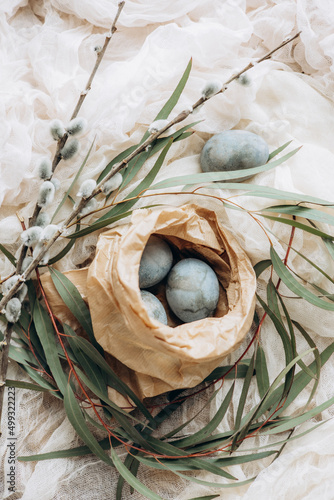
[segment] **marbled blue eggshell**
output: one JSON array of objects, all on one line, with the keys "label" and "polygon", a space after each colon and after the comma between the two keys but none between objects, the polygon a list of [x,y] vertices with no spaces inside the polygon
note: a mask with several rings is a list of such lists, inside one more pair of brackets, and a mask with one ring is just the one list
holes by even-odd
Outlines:
[{"label": "marbled blue eggshell", "polygon": [[168,273],[172,267],[173,259],[173,255],[171,250],[167,243],[162,239],[153,235],[149,238],[142,255],[139,270],[139,286],[141,289],[151,287],[159,283]]},{"label": "marbled blue eggshell", "polygon": [[167,325],[167,317],[166,312],[162,304],[158,298],[151,293],[145,290],[141,290],[141,297],[143,301],[149,316],[150,317],[166,325]]},{"label": "marbled blue eggshell", "polygon": [[[207,141],[202,150],[200,158],[201,167],[204,172],[221,172],[238,170],[251,168],[266,164],[269,157],[269,149],[267,143],[259,135],[243,130],[229,130],[215,135]],[[249,178],[252,176],[247,176],[234,179],[234,181],[241,181]],[[228,180],[233,182],[233,179]]]},{"label": "marbled blue eggshell", "polygon": [[168,276],[166,290],[166,296],[168,304],[176,316],[184,322],[190,322],[202,319],[213,315],[218,303],[219,297],[219,284],[217,276],[211,267],[203,261],[193,258],[189,258],[180,261],[173,267]]}]

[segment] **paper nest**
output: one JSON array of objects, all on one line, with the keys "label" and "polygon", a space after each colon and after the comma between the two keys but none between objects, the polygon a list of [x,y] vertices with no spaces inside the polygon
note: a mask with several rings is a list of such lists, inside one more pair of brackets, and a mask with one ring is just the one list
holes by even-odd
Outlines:
[{"label": "paper nest", "polygon": [[[252,323],[255,305],[256,278],[249,259],[234,237],[221,225],[215,212],[206,208],[188,204],[180,207],[138,210],[133,213],[130,223],[108,230],[100,235],[94,260],[88,268],[66,272],[67,277],[74,283],[89,306],[96,339],[106,352],[106,359],[117,374],[140,398],[151,397],[175,389],[194,387],[213,371],[229,353],[236,349],[243,340]],[[149,317],[140,296],[138,272],[142,253],[151,234],[157,234],[168,241],[174,250],[182,257],[198,257],[207,262],[217,274],[220,284],[220,298],[214,317],[183,324],[178,324],[170,314],[167,326]],[[62,300],[54,287],[50,277],[47,273],[43,278],[43,285],[53,311],[59,319],[77,329],[79,325]],[[116,403],[124,407],[125,399],[118,393],[109,387],[109,397]],[[164,296],[158,288],[158,296],[164,302]]]}]

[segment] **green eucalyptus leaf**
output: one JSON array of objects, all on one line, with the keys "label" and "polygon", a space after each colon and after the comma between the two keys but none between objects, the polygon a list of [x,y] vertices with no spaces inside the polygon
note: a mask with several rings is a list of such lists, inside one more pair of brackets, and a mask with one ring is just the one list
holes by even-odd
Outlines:
[{"label": "green eucalyptus leaf", "polygon": [[281,217],[270,216],[263,213],[260,215],[266,219],[267,219],[285,224],[302,230],[304,231],[320,237],[323,238],[328,239],[333,238],[332,236],[324,232],[302,223],[297,222],[296,220],[288,219]]},{"label": "green eucalyptus leaf", "polygon": [[266,260],[261,261],[254,265],[254,269],[256,276],[256,278],[260,278],[259,277],[266,269],[272,265],[272,263],[270,259]]},{"label": "green eucalyptus leaf", "polygon": [[111,457],[115,467],[128,484],[131,485],[134,489],[140,493],[146,498],[150,500],[164,500],[160,496],[155,493],[148,488],[136,478],[134,474],[122,463],[114,449],[111,449]]},{"label": "green eucalyptus leaf", "polygon": [[246,401],[249,390],[253,375],[254,371],[255,363],[255,354],[253,354],[244,382],[240,396],[236,416],[235,422],[234,426],[236,431],[238,430],[240,425],[242,416]]},{"label": "green eucalyptus leaf", "polygon": [[215,415],[210,421],[210,422],[201,429],[190,436],[182,439],[178,439],[177,441],[173,441],[173,444],[177,444],[178,447],[183,447],[192,446],[197,443],[203,441],[207,435],[211,434],[217,427],[220,423],[224,417],[227,411],[232,398],[234,387],[234,382],[220,406],[220,407]]},{"label": "green eucalyptus leaf", "polygon": [[[201,121],[197,121],[183,127],[173,134],[163,138],[158,138],[154,144],[148,150],[141,153],[130,161],[126,168],[122,169],[123,180],[122,184],[119,189],[121,190],[125,188],[133,179],[138,173],[146,160],[154,155],[166,146],[171,139],[175,142],[182,140],[188,137],[194,133],[192,132],[186,132]],[[128,195],[125,199],[132,197]],[[119,207],[114,207],[113,211],[114,210]]]},{"label": "green eucalyptus leaf", "polygon": [[323,238],[323,241],[329,253],[333,260],[334,260],[334,242],[331,240],[333,239]]},{"label": "green eucalyptus leaf", "polygon": [[30,314],[25,307],[25,305],[24,304],[21,310],[21,314],[18,322],[19,323],[14,325],[14,329],[16,326],[15,332],[19,334],[19,332],[23,333],[21,331],[22,329],[25,333],[24,337],[26,338],[26,343],[27,341],[28,343],[26,331],[27,332],[32,321],[31,315]]},{"label": "green eucalyptus leaf", "polygon": [[[209,405],[211,401],[215,398],[219,390],[218,388],[209,398],[197,413],[196,413],[189,419],[185,421],[180,425],[173,429],[163,436],[163,438],[169,438],[176,435],[178,433],[187,426],[190,422],[194,421],[207,405]],[[173,441],[173,444],[178,444],[178,439],[177,441]],[[185,398],[184,398],[179,401],[184,402]],[[168,408],[171,406],[169,405],[166,407]],[[174,391],[172,392],[176,392],[178,391]],[[182,390],[181,393],[183,392]]]},{"label": "green eucalyptus leaf", "polygon": [[106,455],[101,447],[89,429],[86,423],[83,413],[71,388],[68,383],[64,396],[64,405],[67,416],[70,422],[74,428],[77,433],[85,443],[92,452],[104,462],[109,465],[113,467],[113,461]]},{"label": "green eucalyptus leaf", "polygon": [[[158,458],[161,465],[156,466],[157,462],[138,455],[137,459],[141,462],[154,468],[164,469],[164,467],[173,471],[181,470],[185,471],[198,470],[205,470],[215,475],[229,479],[236,480],[234,476],[223,470],[212,461],[201,458],[190,458],[168,459]],[[170,451],[175,447],[169,447],[167,443],[160,443],[159,446],[161,453],[166,454],[168,449],[171,456],[176,456],[174,451]],[[182,450],[178,450],[178,455],[182,456]],[[183,452],[183,456],[187,453]]]},{"label": "green eucalyptus leaf", "polygon": [[[175,401],[170,402],[163,408],[159,412],[154,418],[157,427],[158,426],[160,425],[169,417],[184,403],[185,399],[185,398],[177,400],[177,396]],[[175,433],[173,430],[172,432],[165,435],[164,438],[169,437],[169,435],[174,435],[177,431],[176,429]],[[183,424],[179,427],[183,428]]]},{"label": "green eucalyptus leaf", "polygon": [[56,289],[64,303],[79,322],[84,329],[88,336],[90,341],[99,352],[103,353],[103,350],[96,340],[93,330],[90,313],[88,308],[80,293],[73,283],[64,274],[51,267],[49,269],[51,278]]},{"label": "green eucalyptus leaf", "polygon": [[177,138],[173,141],[175,142],[179,142],[177,141],[183,140],[187,138],[192,136],[195,132],[193,131],[189,131],[191,132],[186,132],[182,134]]},{"label": "green eucalyptus leaf", "polygon": [[[258,450],[272,447],[276,447],[280,445],[284,445],[291,441],[298,439],[312,432],[317,428],[328,422],[329,419],[322,421],[315,425],[314,425],[305,431],[300,433],[293,436],[289,436],[289,437],[283,440],[274,442],[275,443],[269,443],[266,445],[254,448],[255,451],[258,452]],[[261,435],[265,435],[266,433],[266,429],[271,428],[271,426],[267,427],[264,431],[259,434]],[[253,449],[246,449],[242,451],[248,452],[249,451],[253,451]]]},{"label": "green eucalyptus leaf", "polygon": [[313,283],[308,283],[319,292],[320,292],[321,296],[326,297],[328,300],[333,301],[334,301],[334,294],[330,293],[321,287]]},{"label": "green eucalyptus leaf", "polygon": [[[269,301],[268,306],[258,295],[257,298],[265,311],[272,321],[282,341],[283,347],[284,349],[286,362],[287,364],[291,362],[293,358],[293,351],[290,339],[285,327],[278,316],[273,311],[274,307],[272,301]],[[291,373],[287,372],[287,376],[285,382],[285,387],[282,398],[286,395],[289,389],[292,382],[293,376],[293,370]],[[267,296],[269,300],[271,298]]]},{"label": "green eucalyptus leaf", "polygon": [[[224,477],[230,479],[236,479],[235,477],[223,470],[218,467],[213,463],[199,458],[190,458],[190,457],[182,460],[187,468],[187,470],[199,469],[200,470],[205,470],[213,474]],[[170,443],[163,442],[151,436],[146,439],[159,453],[173,457],[182,456],[189,454],[182,449],[176,447]],[[172,460],[173,466],[175,461],[176,460]]]},{"label": "green eucalyptus leaf", "polygon": [[315,343],[311,337],[303,327],[298,322],[294,321],[292,322],[302,335],[310,347],[314,349],[313,352],[315,360],[315,373],[306,366],[307,370],[303,367],[304,371],[311,377],[315,379],[313,387],[308,400],[305,406],[308,406],[314,395],[317,389],[320,380],[321,364],[321,358],[317,347]]},{"label": "green eucalyptus leaf", "polygon": [[103,392],[99,390],[79,368],[76,368],[76,371],[80,379],[86,384],[88,388],[92,390],[96,396],[97,396],[108,405],[108,409],[110,413],[121,426],[122,430],[123,428],[122,434],[126,439],[128,441],[133,441],[145,449],[152,449],[145,439],[129,421],[130,420],[134,420],[142,424],[141,422],[130,415],[120,408],[107,397]]},{"label": "green eucalyptus leaf", "polygon": [[98,220],[94,225],[98,224],[104,221],[112,216],[116,216],[121,213],[130,209],[136,204],[138,200],[137,198],[140,193],[148,189],[158,174],[163,164],[167,154],[173,142],[173,138],[171,138],[164,147],[162,151],[158,157],[154,165],[148,174],[144,178],[127,196],[119,205],[115,206],[109,211],[100,218]]},{"label": "green eucalyptus leaf", "polygon": [[255,368],[257,385],[260,397],[263,398],[267,392],[270,386],[269,376],[268,371],[265,353],[261,345],[258,345],[256,356]]},{"label": "green eucalyptus leaf", "polygon": [[26,349],[27,348],[18,347],[11,345],[10,344],[9,351],[9,358],[17,362],[22,365],[33,366],[37,368],[39,366],[37,361],[34,357],[30,350]]},{"label": "green eucalyptus leaf", "polygon": [[49,316],[38,300],[36,300],[33,312],[33,317],[37,333],[42,345],[48,365],[60,391],[64,396],[67,386],[67,379],[62,368],[58,355],[54,329],[51,320]]},{"label": "green eucalyptus leaf", "polygon": [[[280,312],[278,304],[278,298],[277,298],[275,285],[273,283],[271,278],[270,278],[267,285],[267,299],[268,305],[270,309],[282,324],[283,324],[282,318]],[[292,360],[292,355],[291,358]]]},{"label": "green eucalyptus leaf", "polygon": [[225,172],[210,172],[176,177],[162,181],[149,187],[150,190],[164,189],[176,186],[191,185],[204,183],[208,183],[242,177],[255,174],[260,172],[267,171],[281,164],[295,154],[300,148],[297,148],[279,159],[268,163],[264,165],[252,168]]},{"label": "green eucalyptus leaf", "polygon": [[[313,378],[304,371],[301,371],[295,375],[292,386],[290,390],[286,400],[283,406],[277,410],[273,416],[274,419],[277,416],[288,407],[308,384]],[[255,418],[259,418],[262,414],[270,408],[278,406],[282,396],[283,387],[281,386],[274,390],[270,397],[268,397],[265,403],[261,406],[261,410],[256,414]],[[326,348],[320,355],[321,365],[323,366],[328,360],[334,352],[334,342]],[[316,373],[316,363],[314,360],[308,367],[313,373]]]},{"label": "green eucalyptus leaf", "polygon": [[[29,314],[29,323],[26,327],[22,326],[24,332],[29,332],[29,341],[28,343],[30,351],[34,353],[38,361],[43,367],[43,368],[47,370],[47,365],[44,351],[38,336],[36,330],[34,323]],[[21,313],[20,322],[23,318]]]},{"label": "green eucalyptus leaf", "polygon": [[243,360],[236,365],[230,365],[218,367],[211,372],[211,374],[206,377],[203,382],[209,382],[223,378],[227,380],[233,380],[237,378],[245,378],[249,364],[249,359],[247,364],[244,358]]},{"label": "green eucalyptus leaf", "polygon": [[[136,477],[138,472],[140,463],[139,462],[138,460],[133,460],[132,464],[130,465],[129,470],[134,477]],[[133,486],[130,486],[130,494],[133,494],[134,492],[134,490]],[[137,454],[132,452],[133,456],[134,455]],[[132,450],[135,452],[137,452],[137,450]]]},{"label": "green eucalyptus leaf", "polygon": [[[136,450],[132,450],[131,455],[129,454],[127,455],[123,463],[125,467],[129,470],[132,475],[136,477],[139,465],[139,462],[135,459],[135,455],[139,452]],[[121,475],[120,475],[117,483],[116,494],[116,500],[122,500],[122,492],[125,482],[125,478]]]},{"label": "green eucalyptus leaf", "polygon": [[192,65],[192,57],[189,61],[187,66],[178,84],[173,93],[166,103],[157,115],[154,120],[154,121],[163,119],[167,119],[179,100],[180,97],[184,89],[189,77]]},{"label": "green eucalyptus leaf", "polygon": [[216,182],[216,183],[204,186],[207,189],[215,189],[234,190],[243,191],[237,196],[246,196],[267,198],[271,199],[289,201],[287,200],[315,204],[323,206],[333,206],[334,203],[323,199],[303,194],[280,190],[278,189],[245,182],[243,183],[222,183]]},{"label": "green eucalyptus leaf", "polygon": [[104,426],[98,422],[93,418],[85,411],[84,410],[84,415],[85,419],[95,427],[100,430],[104,431],[106,430]]},{"label": "green eucalyptus leaf", "polygon": [[85,228],[75,232],[67,236],[65,236],[69,239],[76,239],[85,236],[103,228],[131,215],[132,214],[132,210],[131,210],[118,215],[101,220],[98,222],[93,223],[89,226]]},{"label": "green eucalyptus leaf", "polygon": [[[78,376],[82,381],[94,394],[96,396],[102,400],[100,401],[104,401],[107,406],[108,404],[108,409],[110,413],[113,411],[112,415],[119,423],[123,424],[124,421],[120,419],[119,414],[123,415],[128,420],[132,420],[142,425],[142,421],[138,419],[121,408],[115,403],[102,391],[97,386],[94,382],[87,377],[79,367],[76,367],[75,370]],[[97,366],[94,363],[93,366]],[[128,425],[126,421],[125,425]]]},{"label": "green eucalyptus leaf", "polygon": [[292,140],[290,140],[275,150],[271,153],[269,155],[268,161],[269,161],[278,154],[284,150],[288,146],[292,143]]},{"label": "green eucalyptus leaf", "polygon": [[5,385],[9,387],[22,388],[22,389],[31,390],[39,392],[50,392],[48,388],[42,387],[39,385],[21,381],[9,379],[6,379]]},{"label": "green eucalyptus leaf", "polygon": [[[194,453],[198,453],[204,451],[215,449],[220,449],[224,447],[229,448],[231,443],[231,439],[235,434],[234,430],[230,430],[225,432],[216,434],[211,436],[208,436],[203,442],[196,445],[188,450]],[[257,431],[264,423],[252,423],[249,429],[251,431]],[[269,424],[265,424],[265,428],[266,426]]]},{"label": "green eucalyptus leaf", "polygon": [[[159,148],[159,146],[163,147],[160,142],[155,144],[155,150],[153,154],[152,152],[153,148],[147,151],[144,151],[133,158],[122,171],[123,180],[121,185],[119,188],[119,192],[126,187],[138,173],[142,167],[149,157],[156,152]],[[107,195],[106,200],[110,199],[110,196],[114,196],[114,192]]]},{"label": "green eucalyptus leaf", "polygon": [[102,375],[100,368],[95,364],[91,361],[90,357],[85,354],[77,345],[73,339],[76,335],[74,331],[67,325],[63,323],[64,332],[67,336],[67,340],[72,351],[72,353],[76,363],[82,368],[90,381],[99,392],[105,396],[108,394],[107,387],[105,379]]},{"label": "green eucalyptus leaf", "polygon": [[307,289],[307,288],[297,281],[281,260],[273,247],[271,247],[270,251],[271,259],[273,263],[273,267],[277,274],[289,289],[298,296],[303,298],[310,303],[320,308],[327,310],[334,311],[334,304],[326,301],[318,297]]},{"label": "green eucalyptus leaf", "polygon": [[282,423],[277,423],[274,428],[266,431],[265,434],[275,434],[287,431],[309,420],[330,407],[334,404],[334,396],[332,398],[310,410],[297,417],[290,418]]},{"label": "green eucalyptus leaf", "polygon": [[[278,453],[275,449],[275,451],[268,451],[257,453],[250,454],[246,455],[232,456],[228,453],[226,454],[227,456],[223,458],[216,458],[212,459],[208,458],[202,459],[200,460],[219,467],[226,467],[252,462],[257,460],[261,460]],[[188,459],[179,459],[173,460],[159,459],[159,463],[153,458],[145,458],[141,456],[139,459],[142,463],[156,469],[164,470],[166,465],[173,470],[184,471],[189,471],[198,469],[198,467],[190,464]],[[274,442],[273,446],[277,444]]]},{"label": "green eucalyptus leaf", "polygon": [[280,206],[275,206],[267,207],[261,210],[261,212],[270,212],[290,215],[313,220],[332,225],[334,225],[334,216],[331,215],[316,209],[314,209],[307,207],[303,207],[299,205],[282,205]]},{"label": "green eucalyptus leaf", "polygon": [[13,254],[6,249],[1,243],[0,246],[0,251],[3,253],[13,266],[16,266],[16,260]]},{"label": "green eucalyptus leaf", "polygon": [[334,280],[331,276],[318,266],[311,260],[307,258],[304,254],[300,252],[292,246],[290,244],[290,248],[298,255],[304,260],[307,262],[314,268],[330,281],[330,282],[334,284]]},{"label": "green eucalyptus leaf", "polygon": [[[60,252],[48,261],[48,266],[51,266],[60,260],[67,255],[67,254],[71,249],[75,243],[75,239],[71,239]],[[76,227],[75,231],[78,232],[80,229],[80,224],[77,224]]]},{"label": "green eucalyptus leaf", "polygon": [[126,384],[116,375],[112,369],[101,355],[86,339],[79,337],[74,337],[72,339],[81,350],[86,353],[89,358],[106,373],[109,375],[109,384],[117,391],[124,396],[128,396],[134,403],[138,408],[146,417],[154,428],[157,426],[153,418],[147,409],[140,400]]},{"label": "green eucalyptus leaf", "polygon": [[48,390],[50,394],[58,398],[59,399],[63,399],[62,395],[59,390],[47,380],[42,377],[39,372],[28,366],[23,366],[21,365],[23,369],[30,377],[33,380],[40,386]]},{"label": "green eucalyptus leaf", "polygon": [[[153,121],[163,119],[167,119],[169,115],[174,108],[178,101],[181,95],[187,81],[189,77],[192,64],[192,61],[190,60],[176,88],[173,93],[169,99],[160,111]],[[97,181],[99,183],[111,170],[114,165],[116,165],[125,159],[132,153],[149,137],[150,133],[146,131],[139,144],[130,147],[121,153],[117,156],[108,164],[100,175]],[[126,177],[129,171],[127,166],[124,170],[124,177]],[[160,141],[162,138],[158,138],[156,142]],[[131,164],[130,169],[133,167],[134,163]],[[137,171],[142,167],[138,166]],[[149,156],[155,153],[156,151],[154,153],[150,153]],[[122,187],[125,187],[125,183]],[[129,164],[133,161],[131,160]],[[127,183],[130,181],[128,179]]]},{"label": "green eucalyptus leaf", "polygon": [[189,500],[214,500],[212,499],[217,498],[221,495],[205,495],[207,496],[195,497],[194,497]]},{"label": "green eucalyptus leaf", "polygon": [[128,148],[122,152],[110,161],[103,171],[101,173],[97,180],[97,183],[100,183],[106,175],[108,175],[114,165],[116,165],[122,161],[130,155],[138,146],[138,144],[137,144]]},{"label": "green eucalyptus leaf", "polygon": [[232,480],[237,480],[237,478],[231,474],[222,469],[213,462],[202,458],[189,458],[183,459],[185,463],[187,463],[189,467],[193,466],[195,470],[204,470],[212,474]]},{"label": "green eucalyptus leaf", "polygon": [[[275,390],[278,386],[280,382],[291,370],[298,361],[304,356],[313,351],[311,349],[304,352],[296,357],[289,363],[286,366],[275,379],[269,388],[267,392],[258,404],[244,417],[242,423],[241,421],[242,426],[240,430],[236,435],[233,440],[233,444],[236,443],[236,444],[241,443],[246,436],[250,428],[252,422],[258,418],[258,416],[263,410]],[[284,384],[284,389],[285,391],[286,384]]]},{"label": "green eucalyptus leaf", "polygon": [[[285,316],[288,326],[290,334],[291,340],[291,344],[293,352],[293,357],[297,356],[296,343],[295,335],[294,332],[293,323],[291,319],[288,311],[281,296],[275,287],[275,291],[279,300]],[[314,374],[313,373],[306,365],[302,360],[298,360],[298,365],[305,371],[313,378],[314,378]],[[311,348],[316,348],[316,346],[314,342],[313,341],[313,345],[309,344]],[[280,314],[280,319],[282,323],[283,321],[281,315]]]},{"label": "green eucalyptus leaf", "polygon": [[75,176],[69,188],[65,194],[63,198],[57,207],[52,217],[51,222],[52,223],[62,207],[66,201],[70,196],[70,193],[72,189],[80,175],[84,167],[85,166],[90,155],[95,141],[95,137],[84,159]]},{"label": "green eucalyptus leaf", "polygon": [[233,488],[246,485],[254,481],[255,477],[242,481],[240,481],[236,480],[235,482],[231,483],[220,483],[201,480],[195,477],[188,475],[183,474],[174,469],[170,469],[170,468],[166,466],[167,469],[171,470],[175,474],[183,479],[185,479],[192,482],[213,488],[224,488],[222,489],[229,488]]},{"label": "green eucalyptus leaf", "polygon": [[[82,446],[74,448],[39,454],[28,456],[20,456],[16,458],[22,462],[39,461],[55,459],[70,458],[89,455],[93,453],[88,446]],[[121,446],[119,442],[111,436],[109,442],[109,438],[105,438],[102,440],[98,441],[99,446],[104,450],[110,450],[110,441],[113,447]]]}]

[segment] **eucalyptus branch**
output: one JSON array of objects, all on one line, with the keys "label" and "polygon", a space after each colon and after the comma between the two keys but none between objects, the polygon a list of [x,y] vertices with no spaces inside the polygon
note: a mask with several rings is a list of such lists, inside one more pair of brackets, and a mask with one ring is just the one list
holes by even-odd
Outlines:
[{"label": "eucalyptus branch", "polygon": [[[101,192],[104,184],[118,172],[127,166],[129,162],[148,147],[152,145],[158,137],[176,124],[181,122],[187,118],[194,110],[203,104],[214,96],[204,97],[203,96],[195,102],[192,108],[184,110],[164,126],[158,131],[153,133],[129,155],[119,163],[114,166],[111,170],[96,187],[88,197],[82,198],[77,207],[72,211],[64,222],[63,227],[58,229],[53,236],[35,257],[23,274],[20,275],[18,280],[0,302],[0,311],[5,307],[9,300],[13,297],[20,287],[30,276],[36,268],[41,260],[54,243],[64,232],[69,225],[80,213],[90,200]],[[278,46],[260,58],[254,63],[250,63],[243,69],[237,73],[224,83],[220,91],[215,94],[223,93],[231,82],[239,78],[245,72],[255,65],[269,58],[282,47],[296,39],[300,34],[300,32],[283,42]],[[122,8],[122,2],[119,7]]]},{"label": "eucalyptus branch", "polygon": [[[126,1],[122,1],[118,4],[118,8],[110,30],[106,36],[102,49],[98,51],[95,64],[86,84],[85,89],[81,92],[77,103],[71,116],[70,120],[76,118],[87,95],[91,88],[92,83],[112,37],[117,30],[116,24]],[[52,164],[52,176],[55,171],[62,158],[61,151],[68,140],[69,134],[66,132],[58,141]],[[23,245],[16,266],[17,273],[21,273],[22,264],[27,252],[27,247]],[[29,227],[34,225],[41,210],[41,207],[36,203],[33,213],[29,220]]]}]

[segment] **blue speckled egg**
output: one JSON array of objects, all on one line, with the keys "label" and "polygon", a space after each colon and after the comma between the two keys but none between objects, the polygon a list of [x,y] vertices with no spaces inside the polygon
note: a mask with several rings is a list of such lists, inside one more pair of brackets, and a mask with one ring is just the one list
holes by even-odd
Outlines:
[{"label": "blue speckled egg", "polygon": [[178,318],[185,322],[190,322],[202,319],[213,315],[218,303],[219,297],[219,283],[216,274],[210,266],[201,260],[193,258],[189,258],[180,261],[173,267],[168,276],[166,290],[166,295],[167,301],[171,309]]},{"label": "blue speckled egg", "polygon": [[172,267],[173,259],[173,255],[171,250],[167,243],[159,237],[153,235],[149,238],[142,255],[139,271],[139,288],[148,288],[153,286],[160,282],[168,273]]},{"label": "blue speckled egg", "polygon": [[154,319],[166,325],[167,325],[167,316],[164,308],[162,304],[158,298],[148,291],[143,290],[139,293],[141,293],[141,297],[147,310],[149,316]]},{"label": "blue speckled egg", "polygon": [[[215,135],[207,141],[202,150],[200,158],[201,167],[204,172],[218,172],[231,171],[251,168],[266,164],[269,156],[269,149],[267,143],[259,135],[243,130],[229,130]],[[236,181],[241,181],[249,178],[252,176],[245,176],[245,177],[233,179]]]}]

